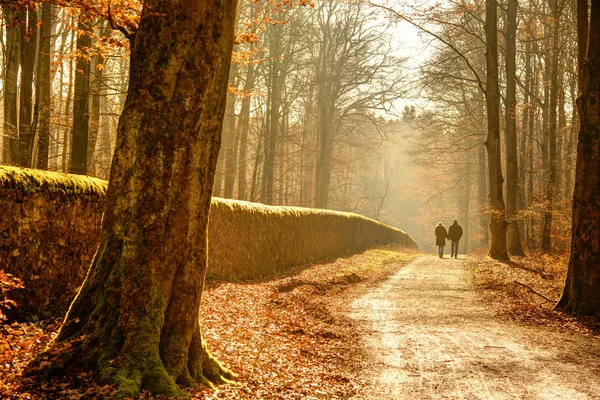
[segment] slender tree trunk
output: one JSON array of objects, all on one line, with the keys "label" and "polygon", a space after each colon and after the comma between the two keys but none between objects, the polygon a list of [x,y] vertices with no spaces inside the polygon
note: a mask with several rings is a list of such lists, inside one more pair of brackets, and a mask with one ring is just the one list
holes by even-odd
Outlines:
[{"label": "slender tree trunk", "polygon": [[566,117],[565,102],[564,68],[564,65],[561,61],[558,72],[558,85],[557,89],[558,93],[558,115],[557,138],[557,154],[556,163],[557,169],[555,191],[556,198],[561,204],[564,199],[564,186],[565,166],[563,154],[564,154],[565,140]]},{"label": "slender tree trunk", "polygon": [[[269,98],[270,102],[269,109],[269,128],[266,136],[263,172],[263,189],[261,201],[266,204],[273,204],[274,196],[274,186],[276,162],[276,153],[278,148],[277,144],[279,139],[279,129],[281,113],[280,111],[281,101],[280,62],[279,58],[274,58],[271,62],[271,71],[270,94]],[[270,39],[275,42],[273,45],[273,54],[279,54],[279,37]],[[275,36],[277,32],[271,33]],[[280,28],[276,30],[280,33]]]},{"label": "slender tree trunk", "polygon": [[488,162],[489,191],[488,196],[491,215],[490,222],[491,244],[488,256],[494,259],[503,260],[509,259],[506,240],[507,223],[505,217],[505,207],[502,188],[504,180],[502,175],[500,133],[500,96],[498,84],[498,60],[497,37],[497,0],[486,0],[486,65],[487,69],[486,80],[486,104],[488,123],[488,133],[485,145],[487,150]]},{"label": "slender tree trunk", "polygon": [[507,175],[506,190],[506,214],[507,218],[510,222],[507,228],[507,244],[509,253],[513,255],[524,256],[525,254],[522,247],[519,225],[516,219],[518,212],[518,208],[519,178],[517,142],[516,77],[516,46],[517,16],[518,0],[509,0],[507,10],[506,55],[506,77],[507,81],[506,104],[506,111],[505,115],[506,123],[506,130],[505,134],[506,150]]},{"label": "slender tree trunk", "polygon": [[40,43],[38,55],[37,87],[36,94],[37,99],[36,103],[39,108],[39,138],[37,150],[37,169],[48,169],[49,146],[50,130],[51,104],[51,95],[52,91],[51,72],[52,37],[54,33],[53,23],[56,6],[49,3],[41,3],[40,7],[42,16],[42,23],[40,33]]},{"label": "slender tree trunk", "polygon": [[[519,199],[519,210],[527,210],[531,199],[526,196],[526,183],[528,178],[525,167],[527,159],[527,143],[530,108],[533,106],[530,103],[530,94],[532,77],[531,60],[531,43],[528,41],[526,45],[526,52],[525,56],[526,60],[525,77],[525,89],[523,92],[523,102],[525,106],[523,110],[521,128],[521,133],[519,151]],[[527,218],[521,218],[519,222],[519,230],[525,236],[521,238],[521,243],[524,239],[528,244],[528,235],[525,230],[529,228],[526,223]]]},{"label": "slender tree trunk", "polygon": [[247,67],[246,79],[244,87],[245,96],[242,101],[240,113],[240,117],[238,121],[238,130],[240,133],[240,142],[238,168],[238,199],[242,200],[246,200],[247,170],[246,159],[247,155],[248,137],[250,122],[250,109],[252,97],[250,96],[250,92],[254,89],[255,73],[255,66],[251,62]]},{"label": "slender tree trunk", "polygon": [[19,151],[18,132],[18,81],[20,58],[21,35],[20,28],[21,20],[19,12],[13,10],[11,5],[7,4],[3,4],[2,6],[6,23],[6,47],[3,89],[4,99],[3,146],[3,164],[18,164]]},{"label": "slender tree trunk", "polygon": [[[233,192],[235,181],[236,161],[236,145],[235,147],[236,137],[236,121],[235,108],[237,94],[228,91],[227,98],[227,103],[225,113],[223,129],[223,143],[221,154],[224,160],[224,185],[223,198],[233,198]],[[234,64],[231,69],[229,82],[232,87],[237,87],[237,79],[239,64]]]},{"label": "slender tree trunk", "polygon": [[[481,145],[478,149],[477,156],[477,168],[478,172],[477,189],[479,225],[481,238],[478,244],[479,248],[485,248],[489,246],[489,218],[487,194],[487,178],[486,155],[486,151],[485,146]],[[478,130],[482,135],[486,133],[486,125],[484,95],[479,89],[476,93],[477,98],[476,101],[477,104],[475,113],[476,125]]]},{"label": "slender tree trunk", "polygon": [[559,42],[561,7],[558,0],[554,0],[553,11],[554,20],[553,25],[553,41],[550,66],[551,70],[550,74],[551,78],[548,117],[548,152],[549,156],[548,165],[548,178],[546,190],[546,199],[547,203],[544,213],[544,221],[542,237],[542,244],[541,248],[543,252],[552,252],[553,212],[555,196],[557,161],[557,112],[558,92],[557,88],[558,84],[559,48]]},{"label": "slender tree trunk", "polygon": [[21,60],[19,121],[19,160],[18,165],[25,167],[31,167],[32,163],[33,133],[32,129],[34,100],[33,95],[33,81],[35,66],[35,60],[37,49],[37,27],[38,15],[36,7],[32,5],[27,8],[27,23],[21,25]]},{"label": "slender tree trunk", "polygon": [[119,121],[117,146],[113,160],[102,227],[101,243],[85,282],[70,309],[54,343],[72,340],[71,347],[49,366],[47,372],[59,373],[93,369],[103,381],[117,385],[117,397],[136,397],[143,388],[157,395],[182,396],[179,386],[192,386],[196,381],[219,382],[232,375],[209,354],[199,327],[199,308],[207,264],[207,227],[214,175],[219,148],[233,41],[236,0],[216,2],[146,0],[132,50],[130,80],[126,103]]},{"label": "slender tree trunk", "polygon": [[[101,104],[104,100],[102,94],[104,67],[104,59],[101,54],[96,54],[93,60],[93,80],[91,81],[90,88],[89,137],[87,151],[87,173],[92,176],[97,176],[96,169],[99,159],[96,149],[96,145],[100,130],[100,122]],[[100,38],[110,35],[110,29],[106,21],[100,21],[98,27]]]},{"label": "slender tree trunk", "polygon": [[578,20],[579,44],[585,43],[582,36],[588,36],[587,49],[579,47],[580,60],[582,51],[586,56],[581,66],[580,93],[578,108],[580,123],[573,208],[571,251],[565,285],[560,299],[556,307],[571,313],[600,315],[600,242],[600,208],[598,204],[600,195],[600,121],[600,0],[592,0],[590,24],[588,32],[581,32],[587,29],[587,0],[578,0]]},{"label": "slender tree trunk", "polygon": [[[527,198],[533,203],[534,189],[534,145],[535,125],[537,110],[537,103],[533,102],[532,103],[529,109],[529,117],[528,138],[527,143],[528,165]],[[535,227],[535,223],[536,219],[528,215],[527,220],[527,225],[528,229],[527,234],[527,244],[530,249],[535,247],[534,239]],[[538,82],[537,75],[534,74],[531,84],[531,93],[537,93],[538,89]]]},{"label": "slender tree trunk", "polygon": [[[575,151],[579,122],[577,112],[572,112],[571,125],[568,133],[568,137],[566,149],[565,184],[565,190],[567,198],[572,198],[573,192],[573,186],[576,154],[575,156]],[[573,110],[577,110],[577,106],[578,78],[572,77],[570,86],[571,98],[571,102]]]},{"label": "slender tree trunk", "polygon": [[91,26],[89,21],[85,20],[85,16],[81,15],[78,24],[77,49],[78,57],[76,62],[75,85],[73,112],[72,138],[71,155],[70,172],[78,174],[87,174],[87,163],[89,132],[89,115],[90,81],[91,64],[88,58],[92,42],[90,34],[91,30]]}]

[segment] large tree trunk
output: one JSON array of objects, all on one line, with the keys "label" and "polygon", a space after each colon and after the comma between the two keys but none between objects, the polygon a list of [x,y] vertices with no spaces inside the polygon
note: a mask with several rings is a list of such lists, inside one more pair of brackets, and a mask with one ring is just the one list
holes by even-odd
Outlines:
[{"label": "large tree trunk", "polygon": [[68,368],[94,370],[102,380],[117,385],[117,396],[135,396],[143,389],[169,396],[182,394],[178,386],[189,386],[199,380],[217,382],[232,376],[208,352],[199,328],[199,307],[207,264],[207,232],[209,209],[221,132],[233,40],[236,1],[204,2],[193,0],[147,0],[144,5],[131,56],[130,84],[124,109],[119,120],[117,146],[113,160],[102,227],[101,243],[85,282],[70,309],[53,346],[71,339],[71,347],[48,367],[55,373]]},{"label": "large tree trunk", "polygon": [[40,32],[40,43],[38,55],[37,86],[36,96],[37,98],[36,105],[39,109],[39,138],[37,150],[37,168],[42,169],[48,169],[49,141],[50,136],[51,98],[51,62],[53,27],[53,15],[57,6],[47,3],[41,3],[42,24]]},{"label": "large tree trunk", "polygon": [[19,154],[18,137],[18,83],[21,38],[20,27],[20,13],[13,10],[11,5],[7,4],[2,5],[6,27],[6,49],[4,69],[3,93],[4,97],[3,111],[4,115],[3,126],[3,164],[17,164]]},{"label": "large tree trunk", "polygon": [[27,11],[27,23],[21,25],[21,66],[20,87],[19,128],[19,160],[18,165],[24,167],[32,167],[33,132],[32,128],[33,116],[33,81],[35,65],[35,60],[37,48],[37,24],[38,20],[37,15],[37,10],[33,5],[29,5]]},{"label": "large tree trunk", "polygon": [[76,66],[74,92],[72,138],[70,172],[78,174],[87,174],[87,168],[88,142],[89,134],[89,104],[91,63],[88,58],[92,42],[91,35],[91,27],[90,22],[85,19],[85,16],[80,15],[78,25],[77,48],[78,56]]},{"label": "large tree trunk", "polygon": [[486,103],[488,122],[488,135],[485,143],[488,157],[488,163],[489,191],[488,196],[491,215],[490,222],[491,244],[488,256],[494,259],[505,260],[509,259],[507,250],[506,235],[507,223],[505,217],[505,207],[502,190],[503,182],[501,162],[500,127],[500,97],[498,83],[498,60],[497,37],[497,0],[486,0],[486,65],[487,69],[486,80]]},{"label": "large tree trunk", "polygon": [[[580,95],[578,103],[578,110],[580,118],[580,127],[577,154],[575,186],[573,205],[571,251],[563,293],[556,307],[572,313],[599,315],[600,311],[600,241],[600,208],[598,202],[600,198],[600,126],[600,0],[592,0],[591,15],[588,35],[581,30],[587,30],[587,0],[578,0],[578,10],[579,52],[587,55],[580,68]],[[580,46],[586,41],[581,39],[584,35],[588,36],[587,41],[587,51]]]},{"label": "large tree trunk", "polygon": [[507,228],[507,244],[509,253],[513,255],[525,256],[521,242],[520,227],[516,219],[518,211],[517,207],[518,203],[519,184],[517,140],[517,125],[516,120],[517,116],[516,103],[516,46],[517,16],[518,0],[509,0],[507,10],[506,55],[506,77],[507,81],[506,104],[506,111],[505,115],[506,123],[505,141],[506,145],[507,178],[506,189],[506,215],[510,222]]}]

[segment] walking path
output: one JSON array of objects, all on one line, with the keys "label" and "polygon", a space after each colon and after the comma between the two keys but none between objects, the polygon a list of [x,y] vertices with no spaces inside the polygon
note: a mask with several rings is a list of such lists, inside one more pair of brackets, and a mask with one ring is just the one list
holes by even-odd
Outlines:
[{"label": "walking path", "polygon": [[495,318],[478,297],[470,280],[470,275],[464,259],[442,259],[432,256],[419,258],[351,305],[350,315],[364,330],[365,340],[375,362],[371,369],[375,385],[367,398],[374,399],[582,399],[600,399],[600,341],[589,337],[553,332],[544,328],[524,326]]}]

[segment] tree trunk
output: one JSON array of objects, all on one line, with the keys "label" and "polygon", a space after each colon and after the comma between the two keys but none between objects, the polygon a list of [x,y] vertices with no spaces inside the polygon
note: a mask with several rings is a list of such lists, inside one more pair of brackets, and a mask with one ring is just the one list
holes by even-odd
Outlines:
[{"label": "tree trunk", "polygon": [[[520,210],[527,210],[531,199],[526,196],[527,171],[525,167],[527,159],[527,145],[529,120],[530,110],[533,106],[530,103],[530,94],[532,78],[531,57],[531,44],[529,40],[526,45],[526,49],[525,87],[523,94],[523,103],[524,105],[522,118],[520,143],[519,150],[519,196],[518,201]],[[520,234],[522,232],[521,243],[524,239],[527,243],[529,235],[525,232],[529,228],[526,222],[527,218],[520,218],[519,224]]]},{"label": "tree trunk", "polygon": [[32,159],[33,137],[32,125],[33,119],[33,81],[37,48],[37,27],[38,15],[36,7],[32,5],[27,8],[27,23],[21,25],[21,60],[19,121],[19,160],[18,165],[24,167],[31,167]]},{"label": "tree trunk", "polygon": [[577,153],[575,188],[573,202],[573,209],[571,251],[565,285],[560,299],[556,307],[571,313],[596,315],[600,314],[600,243],[600,208],[598,204],[600,197],[600,126],[600,0],[592,0],[589,34],[580,31],[587,28],[587,0],[578,0],[578,29],[580,38],[587,35],[587,50],[579,46],[579,53],[586,54],[581,70],[580,95],[578,102],[578,110],[580,118],[580,126]]},{"label": "tree trunk", "polygon": [[[90,96],[89,137],[87,149],[87,173],[92,176],[99,176],[96,172],[96,167],[99,163],[99,158],[96,149],[96,144],[98,140],[100,129],[101,110],[104,99],[102,95],[106,91],[103,91],[103,68],[105,60],[101,54],[97,54],[94,58],[93,67],[93,79],[90,85]],[[99,22],[99,31],[100,39],[109,35],[111,31],[106,20]]]},{"label": "tree trunk", "polygon": [[246,160],[248,136],[250,123],[250,113],[251,99],[250,92],[254,89],[255,73],[255,66],[251,62],[247,67],[246,79],[244,87],[245,96],[242,101],[240,113],[240,117],[238,121],[238,130],[240,133],[240,142],[238,162],[238,199],[242,200],[246,200],[247,171]]},{"label": "tree trunk", "polygon": [[[224,183],[223,198],[233,198],[233,191],[235,182],[236,160],[237,162],[236,153],[236,117],[235,113],[237,97],[236,93],[228,92],[227,97],[227,103],[225,113],[223,129],[223,148],[220,155],[224,158]],[[231,69],[229,82],[232,87],[237,87],[237,79],[239,64],[234,64]]]},{"label": "tree trunk", "polygon": [[557,160],[557,127],[558,79],[559,49],[560,18],[562,10],[558,0],[555,0],[553,7],[553,41],[550,66],[551,68],[550,77],[551,75],[549,106],[548,113],[548,152],[549,156],[548,163],[548,178],[546,190],[546,200],[547,204],[544,213],[544,221],[542,237],[542,251],[547,253],[552,251],[553,213],[555,195]]},{"label": "tree trunk", "polygon": [[[532,202],[534,194],[534,151],[533,153],[534,145],[535,126],[537,110],[537,103],[533,102],[529,110],[529,117],[528,138],[527,143],[528,165],[527,198]],[[527,234],[527,244],[530,249],[535,247],[535,243],[534,239],[535,233],[535,223],[536,219],[528,215],[527,220],[527,225],[528,229]],[[531,84],[531,93],[536,93],[538,89],[538,80],[537,75],[535,72]]]},{"label": "tree trunk", "polygon": [[489,191],[488,196],[491,215],[490,222],[491,244],[488,256],[494,259],[503,260],[509,260],[507,249],[506,236],[507,223],[505,217],[505,207],[502,188],[504,180],[502,175],[500,133],[500,97],[498,83],[498,60],[497,37],[497,0],[486,0],[486,23],[485,27],[486,37],[486,65],[487,69],[486,80],[486,105],[488,121],[488,132],[485,144],[487,150],[488,162]]},{"label": "tree trunk", "polygon": [[119,121],[117,144],[112,166],[102,226],[101,242],[87,277],[50,349],[70,340],[70,348],[51,363],[46,372],[63,373],[64,369],[94,370],[103,381],[117,385],[117,397],[136,397],[142,388],[166,396],[183,395],[178,386],[191,386],[197,381],[219,382],[232,375],[209,354],[199,328],[199,307],[207,264],[207,227],[213,181],[220,141],[233,39],[236,1],[202,2],[187,0],[146,0],[131,55],[130,82],[125,106]]},{"label": "tree trunk", "polygon": [[4,69],[4,82],[3,87],[4,99],[3,146],[3,163],[8,165],[13,164],[17,164],[19,155],[18,134],[18,77],[19,73],[21,37],[20,26],[20,12],[12,10],[11,5],[7,4],[2,5],[6,27],[6,49]]},{"label": "tree trunk", "polygon": [[516,109],[516,46],[517,16],[518,0],[509,0],[507,10],[506,55],[506,77],[507,81],[506,104],[506,111],[505,115],[506,123],[506,130],[505,134],[506,150],[507,175],[506,190],[506,216],[510,223],[507,228],[507,244],[509,253],[513,255],[524,256],[525,254],[522,247],[519,223],[516,219],[518,212],[518,204],[519,182],[518,165]]},{"label": "tree trunk", "polygon": [[273,204],[274,196],[274,184],[275,176],[277,143],[279,139],[280,109],[281,105],[280,59],[276,57],[279,55],[279,37],[275,38],[281,27],[277,26],[273,28],[271,41],[272,41],[271,47],[272,53],[276,55],[271,61],[269,100],[269,121],[268,130],[265,136],[264,162],[263,171],[263,189],[261,195],[261,201],[266,204]]},{"label": "tree trunk", "polygon": [[41,3],[42,24],[40,32],[40,43],[38,55],[37,87],[36,94],[37,99],[36,104],[39,109],[39,137],[37,151],[37,168],[47,170],[48,165],[50,129],[51,105],[51,95],[52,91],[51,84],[51,62],[53,27],[53,15],[57,6],[47,3]]},{"label": "tree trunk", "polygon": [[76,65],[74,94],[72,136],[71,155],[70,172],[78,174],[87,174],[87,162],[89,130],[89,114],[90,72],[89,50],[92,43],[90,34],[91,30],[90,22],[85,19],[85,16],[80,15],[78,24],[77,49],[78,55]]}]

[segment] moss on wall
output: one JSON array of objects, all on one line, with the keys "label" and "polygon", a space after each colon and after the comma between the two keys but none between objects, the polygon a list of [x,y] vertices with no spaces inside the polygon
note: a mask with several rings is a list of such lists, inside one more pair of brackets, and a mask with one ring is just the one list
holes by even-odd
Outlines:
[{"label": "moss on wall", "polygon": [[25,288],[11,292],[11,297],[19,303],[19,308],[12,311],[22,315],[42,318],[64,314],[86,274],[88,265],[98,245],[101,217],[107,185],[105,181],[79,176],[0,166],[0,268],[23,280]]},{"label": "moss on wall", "polygon": [[[84,278],[99,241],[101,218],[107,186],[107,181],[82,176],[0,166],[0,268],[23,280],[26,289],[15,291],[13,296],[20,306],[18,311],[21,316],[44,318],[64,314]],[[295,207],[276,207],[241,201],[213,198],[210,214],[209,237],[209,266],[207,274],[210,279],[229,280],[250,279],[269,275],[289,267],[355,252],[378,245],[397,243],[416,248],[414,240],[403,231],[355,214]]]},{"label": "moss on wall", "polygon": [[210,215],[209,236],[209,265],[207,276],[214,279],[225,280],[248,279],[269,275],[289,267],[359,251],[370,247],[392,243],[399,243],[408,247],[418,247],[413,239],[403,231],[362,216],[350,213],[295,207],[267,206],[262,204],[233,200],[213,198]]}]

